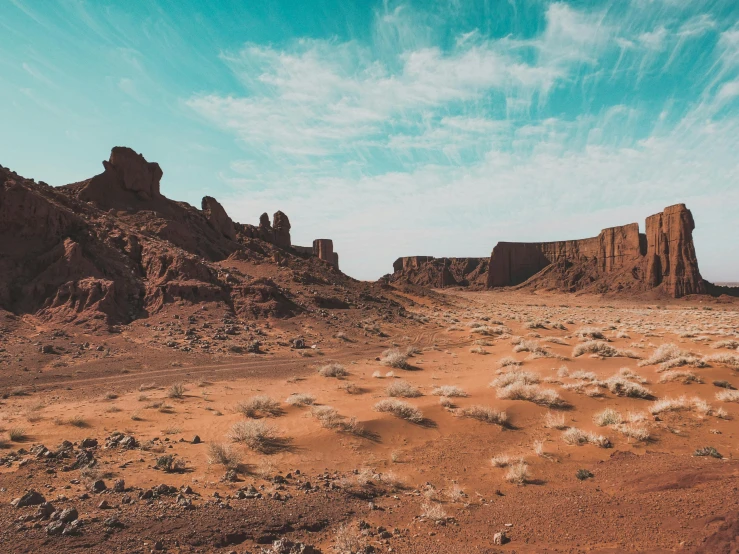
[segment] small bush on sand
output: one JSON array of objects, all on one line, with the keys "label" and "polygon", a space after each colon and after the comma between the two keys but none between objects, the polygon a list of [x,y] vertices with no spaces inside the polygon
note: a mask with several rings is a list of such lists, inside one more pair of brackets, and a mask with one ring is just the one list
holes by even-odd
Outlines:
[{"label": "small bush on sand", "polygon": [[644,360],[640,361],[638,365],[643,366],[652,365],[666,362],[675,358],[686,355],[677,345],[671,343],[667,343],[659,346],[650,357]]},{"label": "small bush on sand", "polygon": [[715,396],[716,400],[724,402],[739,402],[739,390],[727,390],[718,392]]},{"label": "small bush on sand", "polygon": [[14,427],[16,428],[11,428],[8,432],[9,439],[14,442],[21,442],[27,439],[27,435],[25,429],[21,427]]},{"label": "small bush on sand", "polygon": [[699,383],[703,383],[702,379],[693,372],[681,370],[671,370],[662,374],[660,378],[660,383],[675,382],[681,382],[682,384]]},{"label": "small bush on sand", "polygon": [[691,410],[691,404],[685,396],[677,398],[667,398],[661,399],[653,403],[647,410],[653,415],[657,415],[665,412],[682,411]]},{"label": "small bush on sand", "polygon": [[436,396],[453,397],[466,397],[467,393],[459,387],[450,385],[445,385],[437,387],[432,390],[431,394]]},{"label": "small bush on sand", "polygon": [[521,486],[525,485],[530,480],[530,474],[528,466],[525,462],[521,461],[513,465],[511,465],[505,477],[506,481]]},{"label": "small bush on sand", "polygon": [[544,427],[553,429],[562,430],[566,429],[567,427],[564,414],[557,414],[548,410],[544,417],[543,423]]},{"label": "small bush on sand", "polygon": [[390,349],[383,352],[380,360],[382,364],[399,369],[408,369],[410,366],[408,362],[408,356],[397,349]]},{"label": "small bush on sand", "polygon": [[383,413],[390,413],[395,416],[415,423],[419,423],[423,422],[423,416],[422,411],[410,404],[396,399],[383,399],[374,406],[375,411]]},{"label": "small bush on sand", "polygon": [[605,386],[609,389],[610,392],[618,396],[622,396],[636,398],[649,398],[653,395],[650,390],[640,384],[631,381],[619,375],[615,375],[604,382]]},{"label": "small bush on sand", "polygon": [[562,437],[564,442],[571,445],[580,446],[587,444],[592,444],[604,448],[609,448],[611,444],[608,438],[598,434],[585,432],[576,428],[572,427],[563,432]]},{"label": "small bush on sand", "polygon": [[638,358],[638,355],[630,351],[617,349],[609,345],[605,342],[595,340],[597,341],[590,341],[577,345],[573,350],[573,357],[577,357],[588,353],[597,355],[603,357],[621,357]]},{"label": "small bush on sand", "polygon": [[441,505],[437,503],[430,502],[426,502],[421,505],[421,516],[432,521],[437,522],[445,521],[447,519],[447,515],[445,511]]},{"label": "small bush on sand", "polygon": [[503,411],[498,411],[486,406],[475,405],[462,410],[463,415],[486,423],[496,424],[504,427],[508,425],[507,414]]},{"label": "small bush on sand", "polygon": [[[345,524],[341,524],[336,531],[334,538],[334,544],[333,549],[336,554],[357,554],[366,552],[367,547],[367,543],[366,539],[356,525]],[[278,549],[273,549],[276,553]]]},{"label": "small bush on sand", "polygon": [[348,375],[348,373],[344,366],[338,363],[330,363],[319,368],[318,372],[320,376],[327,377],[331,377],[338,378],[343,377]]},{"label": "small bush on sand", "polygon": [[594,423],[599,426],[603,427],[604,426],[616,425],[622,423],[623,418],[619,412],[611,408],[607,408],[602,411],[596,414],[593,418]]},{"label": "small bush on sand", "polygon": [[595,477],[593,473],[586,469],[579,469],[576,473],[576,478],[579,480],[583,481],[589,478]]},{"label": "small bush on sand", "polygon": [[315,401],[315,397],[309,394],[301,393],[293,393],[287,398],[285,402],[289,405],[298,407],[302,407],[306,406],[313,405]]},{"label": "small bush on sand", "polygon": [[534,384],[530,385],[519,382],[516,382],[501,388],[497,389],[497,395],[499,399],[520,400],[524,400],[532,402],[539,405],[551,407],[560,407],[565,405],[564,401],[555,390],[542,388],[538,385]]},{"label": "small bush on sand", "polygon": [[235,468],[240,463],[241,457],[240,453],[229,445],[224,443],[210,443],[208,449],[208,463],[213,465],[218,464],[230,469]]},{"label": "small bush on sand", "polygon": [[318,420],[322,427],[330,429],[338,428],[343,418],[336,409],[330,406],[313,406],[311,409],[311,415]]},{"label": "small bush on sand", "polygon": [[601,329],[593,327],[586,327],[575,331],[574,335],[580,339],[585,341],[590,340],[607,340],[605,335]]},{"label": "small bush on sand", "polygon": [[525,384],[534,384],[539,383],[540,379],[539,374],[515,369],[502,374],[495,378],[490,384],[491,387],[500,388],[516,383]]},{"label": "small bush on sand", "polygon": [[504,357],[499,360],[498,365],[500,367],[520,366],[522,363],[514,358],[512,357]]},{"label": "small bush on sand", "polygon": [[231,440],[235,442],[242,442],[252,449],[259,452],[267,452],[273,449],[277,443],[281,441],[274,427],[263,422],[263,421],[248,420],[238,422],[233,425],[228,435]]},{"label": "small bush on sand", "polygon": [[496,455],[491,460],[491,464],[495,467],[500,468],[507,467],[510,463],[510,457],[506,455]]},{"label": "small bush on sand", "polygon": [[397,397],[412,398],[422,396],[422,393],[416,387],[405,381],[399,380],[393,382],[386,387],[386,395],[393,397]]},{"label": "small bush on sand", "polygon": [[168,398],[176,399],[180,399],[184,398],[185,388],[184,384],[180,383],[175,383],[168,388],[167,393]]},{"label": "small bush on sand", "polygon": [[236,410],[248,418],[279,416],[282,412],[279,402],[265,395],[258,395],[237,403]]}]

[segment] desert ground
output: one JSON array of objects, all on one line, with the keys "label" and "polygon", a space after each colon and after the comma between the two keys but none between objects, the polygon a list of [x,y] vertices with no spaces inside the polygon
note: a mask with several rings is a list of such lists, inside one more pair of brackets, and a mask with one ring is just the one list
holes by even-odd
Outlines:
[{"label": "desert ground", "polygon": [[[32,318],[6,315],[2,323],[0,427],[0,549],[4,552],[316,552],[479,553],[502,552],[736,552],[739,547],[739,466],[737,462],[739,403],[739,304],[703,298],[644,302],[560,294],[444,290],[417,296],[405,292],[409,318],[356,322],[331,309],[323,317],[239,321],[219,306],[173,304],[151,317],[111,330],[46,325]],[[231,341],[258,335],[264,346],[258,354],[235,348],[203,353],[180,348],[187,336],[225,327]]]}]

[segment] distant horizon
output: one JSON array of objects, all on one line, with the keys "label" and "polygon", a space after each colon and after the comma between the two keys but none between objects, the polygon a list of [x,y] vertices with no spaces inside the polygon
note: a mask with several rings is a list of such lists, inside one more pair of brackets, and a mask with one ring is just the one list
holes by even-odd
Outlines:
[{"label": "distant horizon", "polygon": [[370,281],[392,271],[392,262],[404,256],[487,257],[497,242],[547,242],[596,236],[601,229],[636,222],[643,233],[645,217],[681,202],[693,212],[695,248],[702,277],[713,282],[739,282],[739,226],[736,215],[739,192],[739,3],[731,0],[683,3],[678,0],[454,2],[435,1],[281,0],[252,6],[235,0],[127,3],[116,1],[11,0],[0,5],[0,119],[0,163],[23,176],[61,186],[99,174],[112,146],[129,146],[163,168],[162,193],[199,208],[202,195],[215,196],[235,222],[257,224],[260,213],[282,211],[291,219],[293,243],[307,246],[316,238],[331,238],[347,275]]}]

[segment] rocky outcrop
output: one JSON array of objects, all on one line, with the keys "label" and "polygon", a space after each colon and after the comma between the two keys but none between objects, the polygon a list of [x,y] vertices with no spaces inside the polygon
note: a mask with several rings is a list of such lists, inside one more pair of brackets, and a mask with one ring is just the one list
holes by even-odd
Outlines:
[{"label": "rocky outcrop", "polygon": [[211,227],[233,241],[236,237],[236,233],[233,222],[227,214],[225,210],[219,202],[214,197],[206,196],[202,198],[201,207],[202,211]]},{"label": "rocky outcrop", "polygon": [[[316,260],[318,254],[335,266],[339,265],[330,241],[319,244],[317,256],[301,257],[291,247],[289,218],[277,211],[272,224],[264,213],[258,226],[234,223],[218,200],[205,196],[200,210],[183,202],[172,201],[160,193],[161,168],[129,148],[115,147],[100,174],[80,182],[56,188],[24,178],[0,166],[0,311],[34,315],[44,320],[89,325],[98,320],[109,324],[126,322],[158,312],[170,304],[185,305],[212,302],[249,317],[286,317],[305,310],[294,303],[283,283],[248,276],[248,272],[233,269],[233,265],[245,260],[263,266],[259,274],[269,273],[271,264],[283,274],[295,271],[300,277],[293,281],[344,285],[354,281]],[[353,301],[362,302],[358,293]]]},{"label": "rocky outcrop", "polygon": [[338,254],[333,251],[333,243],[331,239],[317,239],[313,241],[313,254],[320,259],[332,265],[338,269],[339,263],[338,258]]},{"label": "rocky outcrop", "polygon": [[273,243],[277,246],[284,249],[290,248],[291,244],[290,230],[291,226],[288,217],[282,211],[277,211],[273,217],[272,230],[273,228]]},{"label": "rocky outcrop", "polygon": [[482,288],[486,285],[488,265],[488,258],[436,258],[429,256],[412,256],[399,258],[393,264],[394,273],[389,278],[390,282],[408,283],[416,285],[438,288],[453,286],[460,286]]},{"label": "rocky outcrop", "polygon": [[590,289],[596,292],[606,292],[623,290],[640,291],[658,288],[669,295],[675,297],[706,292],[698,267],[692,240],[694,224],[691,212],[681,203],[647,218],[645,234],[640,234],[637,223],[605,229],[596,237],[578,240],[536,243],[497,243],[491,255],[487,283],[489,288],[526,284],[535,288],[546,287],[574,290]]},{"label": "rocky outcrop", "polygon": [[662,286],[667,293],[675,297],[706,292],[698,267],[692,236],[695,225],[691,212],[682,203],[665,208],[663,212],[648,217],[646,221],[647,261],[647,270],[646,279],[650,286]]}]

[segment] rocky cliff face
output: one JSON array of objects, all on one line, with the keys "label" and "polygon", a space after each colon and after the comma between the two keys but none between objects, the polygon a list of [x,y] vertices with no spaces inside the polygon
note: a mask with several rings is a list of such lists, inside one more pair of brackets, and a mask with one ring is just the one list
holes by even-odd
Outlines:
[{"label": "rocky cliff face", "polygon": [[691,212],[682,204],[676,204],[646,219],[646,233],[641,234],[637,223],[602,230],[598,236],[579,240],[531,243],[498,242],[489,258],[436,258],[428,256],[400,257],[393,265],[394,272],[390,277],[390,282],[405,282],[423,286],[438,287],[451,286],[548,288],[567,291],[614,292],[629,292],[636,293],[653,290],[675,297],[709,292],[708,284],[700,276],[692,236],[694,224]]},{"label": "rocky cliff face", "polygon": [[329,239],[317,239],[313,241],[313,254],[322,260],[332,265],[338,269],[339,263],[338,254],[333,251],[333,242]]},{"label": "rocky cliff face", "polygon": [[485,258],[436,258],[429,256],[413,256],[398,258],[393,265],[394,272],[390,277],[390,282],[399,282],[431,287],[440,288],[451,286],[465,286],[483,288],[486,283],[489,259]]},{"label": "rocky cliff face", "polygon": [[[305,309],[293,301],[287,289],[266,278],[256,278],[228,268],[240,261],[249,261],[249,267],[281,268],[279,275],[300,274],[292,282],[302,281],[308,273],[315,282],[353,286],[354,280],[328,268],[314,256],[300,257],[290,246],[290,221],[283,212],[276,212],[272,226],[265,213],[258,226],[233,222],[221,204],[213,197],[204,197],[200,209],[168,199],[160,193],[161,168],[129,148],[114,147],[102,173],[82,182],[55,188],[22,177],[0,165],[0,310],[32,315],[59,322],[125,322],[157,312],[170,303],[218,302],[245,317],[289,316]],[[336,266],[336,256],[324,247],[320,253]]]},{"label": "rocky cliff face", "polygon": [[605,229],[596,237],[579,240],[536,243],[497,243],[491,255],[487,283],[490,288],[526,284],[535,288],[546,287],[580,290],[588,288],[600,292],[624,290],[638,291],[658,288],[673,297],[706,292],[704,282],[699,272],[692,239],[694,224],[690,211],[681,203],[647,218],[645,234],[640,234],[637,223]]}]

